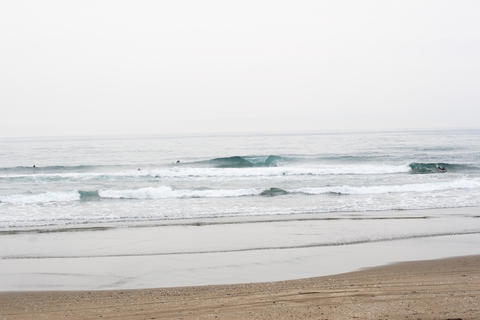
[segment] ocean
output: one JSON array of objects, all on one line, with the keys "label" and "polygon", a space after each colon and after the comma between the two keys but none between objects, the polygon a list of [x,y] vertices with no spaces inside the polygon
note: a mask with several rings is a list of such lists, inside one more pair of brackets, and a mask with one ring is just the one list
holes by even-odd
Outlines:
[{"label": "ocean", "polygon": [[[235,222],[240,219],[260,217],[284,218],[301,214],[317,219],[345,220],[359,225],[362,217],[401,218],[404,210],[419,210],[419,217],[424,218],[424,212],[418,209],[472,207],[480,206],[480,130],[451,131],[414,131],[396,132],[296,134],[124,137],[0,138],[0,232],[50,231],[99,227],[128,227],[154,225],[161,221],[195,221],[225,219]],[[448,220],[449,211],[435,211],[433,218],[447,219],[440,231],[423,222],[422,235],[430,232],[470,232],[475,214],[467,220]]]}]

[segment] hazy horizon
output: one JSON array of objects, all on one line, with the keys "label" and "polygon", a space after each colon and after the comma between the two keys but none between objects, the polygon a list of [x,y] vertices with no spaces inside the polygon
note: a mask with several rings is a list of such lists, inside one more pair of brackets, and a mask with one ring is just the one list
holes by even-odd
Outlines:
[{"label": "hazy horizon", "polygon": [[116,1],[85,1],[81,3],[67,3],[57,0],[39,2],[28,0],[0,3],[0,107],[0,137],[220,134],[336,131],[341,132],[363,131],[479,129],[480,109],[480,3],[473,1],[409,1],[397,2],[375,1],[300,2],[278,1],[245,1],[240,4],[217,1],[196,2],[188,0],[171,3]]},{"label": "hazy horizon", "polygon": [[398,128],[370,130],[369,129],[345,130],[309,130],[283,131],[279,130],[275,131],[226,131],[222,132],[218,131],[205,132],[149,133],[113,133],[91,134],[74,134],[52,135],[35,135],[0,136],[1,140],[10,139],[61,139],[65,138],[80,139],[91,139],[128,138],[161,138],[202,137],[255,136],[289,136],[330,135],[334,135],[367,134],[402,133],[437,133],[441,132],[454,133],[467,133],[480,131],[480,127],[474,128],[455,128],[453,127],[449,128],[445,127],[443,128]]}]

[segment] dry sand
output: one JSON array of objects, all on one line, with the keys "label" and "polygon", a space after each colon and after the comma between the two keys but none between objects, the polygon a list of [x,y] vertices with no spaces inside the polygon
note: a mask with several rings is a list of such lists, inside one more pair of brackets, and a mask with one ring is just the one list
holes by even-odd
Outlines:
[{"label": "dry sand", "polygon": [[250,284],[113,291],[88,291],[0,293],[0,319],[222,319],[415,319],[480,319],[480,256],[471,256],[438,260],[401,263],[333,276],[278,282]]}]

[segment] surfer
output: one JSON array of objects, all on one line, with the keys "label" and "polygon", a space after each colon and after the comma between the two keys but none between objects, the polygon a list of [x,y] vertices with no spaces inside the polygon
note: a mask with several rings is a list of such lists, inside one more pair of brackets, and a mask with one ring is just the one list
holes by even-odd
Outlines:
[{"label": "surfer", "polygon": [[178,160],[177,159],[176,164],[179,164],[180,162],[180,160]]},{"label": "surfer", "polygon": [[445,172],[447,171],[445,167],[443,166],[441,166],[437,164],[436,166],[437,170],[441,172]]},{"label": "surfer", "polygon": [[33,168],[36,168],[36,165],[34,163]]}]

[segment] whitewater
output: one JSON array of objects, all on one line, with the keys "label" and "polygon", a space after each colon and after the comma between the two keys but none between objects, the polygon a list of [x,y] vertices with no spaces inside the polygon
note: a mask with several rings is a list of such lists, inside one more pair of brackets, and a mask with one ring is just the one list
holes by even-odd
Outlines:
[{"label": "whitewater", "polygon": [[155,223],[166,220],[199,219],[239,219],[258,216],[288,216],[306,214],[316,218],[327,217],[339,218],[345,215],[367,215],[373,212],[389,210],[391,216],[399,215],[404,210],[413,210],[480,206],[480,131],[442,131],[243,135],[137,137],[43,138],[0,138],[0,232],[10,232],[41,229],[86,228],[93,226],[134,226],[140,223]]}]

